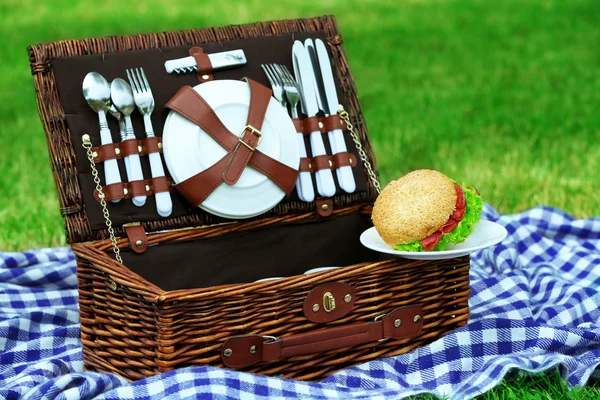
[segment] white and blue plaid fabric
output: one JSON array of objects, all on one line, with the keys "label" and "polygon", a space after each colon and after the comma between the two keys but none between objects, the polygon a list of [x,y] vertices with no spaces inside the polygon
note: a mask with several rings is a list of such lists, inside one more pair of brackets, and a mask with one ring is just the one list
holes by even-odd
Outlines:
[{"label": "white and blue plaid fabric", "polygon": [[576,220],[558,209],[539,207],[517,215],[500,215],[486,204],[484,217],[507,226],[510,235],[499,245],[473,254],[471,278],[471,319],[467,325],[428,345],[401,356],[374,361],[341,371],[318,383],[259,376],[210,367],[196,367],[177,370],[132,383],[111,374],[83,372],[79,326],[74,258],[69,249],[44,249],[18,253],[0,253],[0,399],[96,399],[230,398],[273,399],[277,398],[334,399],[396,399],[425,392],[458,399],[472,398],[492,388],[513,368],[537,373],[556,366],[570,386],[585,384],[600,363],[600,218]]}]

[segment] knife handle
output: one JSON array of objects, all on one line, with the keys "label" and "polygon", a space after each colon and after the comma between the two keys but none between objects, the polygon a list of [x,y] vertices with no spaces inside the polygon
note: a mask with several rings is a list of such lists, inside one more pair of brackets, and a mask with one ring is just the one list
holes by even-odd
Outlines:
[{"label": "knife handle", "polygon": [[[298,177],[296,186],[300,200],[307,202],[312,202],[315,196],[314,189],[311,177],[310,172],[304,171],[306,172],[300,172]],[[307,157],[307,154],[303,135],[300,131],[297,134],[298,145],[300,153],[300,157],[303,158]]]},{"label": "knife handle", "polygon": [[[158,192],[160,193],[155,193],[156,207],[158,214],[162,217],[168,217],[172,212],[172,200],[169,192]],[[150,153],[149,156],[152,178],[162,177],[166,175],[165,174],[161,158],[160,153]],[[154,134],[153,128],[149,114],[144,114],[144,122],[146,134],[148,138],[156,136]]]},{"label": "knife handle", "polygon": [[[128,177],[130,182],[144,179],[139,154],[133,154],[128,157],[129,161],[131,176]],[[125,119],[127,136],[128,139],[134,139],[136,138],[134,134],[133,129],[130,118],[126,117]],[[146,196],[136,196],[132,198],[133,204],[139,207],[143,206],[146,201]]]},{"label": "knife handle", "polygon": [[[127,135],[126,131],[125,122],[123,119],[119,119],[119,127],[121,139],[123,141],[127,140]],[[131,175],[130,169],[129,158],[124,156],[123,160],[126,168],[126,173],[128,178],[128,180]]]},{"label": "knife handle", "polygon": [[[345,192],[349,193],[353,193],[356,189],[356,183],[353,174],[351,166],[343,166],[336,169],[336,173],[340,186]],[[347,147],[344,138],[343,133],[340,129],[336,129],[328,133],[330,142],[332,149],[333,154],[347,151]]]},{"label": "knife handle", "polygon": [[[335,195],[336,190],[331,169],[323,169],[316,172],[317,189],[320,195],[324,197],[331,197]],[[322,136],[320,131],[311,132],[310,138],[313,157],[327,154],[326,153]]]},{"label": "knife handle", "polygon": [[[108,185],[115,183],[120,183],[121,181],[120,170],[119,172],[118,164],[116,159],[104,160],[105,184]],[[112,138],[111,133],[108,127],[106,116],[104,112],[100,111],[98,114],[99,118],[100,133],[101,139],[101,144],[103,145],[112,144]],[[111,201],[115,203],[120,201],[120,199],[115,199]]]}]

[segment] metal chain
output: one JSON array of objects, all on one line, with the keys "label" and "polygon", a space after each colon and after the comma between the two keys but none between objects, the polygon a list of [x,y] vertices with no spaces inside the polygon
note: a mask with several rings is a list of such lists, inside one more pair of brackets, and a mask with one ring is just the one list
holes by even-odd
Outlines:
[{"label": "metal chain", "polygon": [[120,253],[115,234],[110,217],[105,198],[98,173],[96,168],[92,151],[92,145],[90,140],[90,136],[86,134],[82,136],[83,146],[86,150],[88,159],[91,167],[93,178],[96,188],[104,216],[112,244],[116,259],[122,264],[123,262]]},{"label": "metal chain", "polygon": [[359,153],[360,157],[375,188],[378,194],[381,192],[381,187],[377,177],[370,162],[364,149],[363,148],[358,135],[354,130],[354,128],[349,118],[349,114],[342,108],[338,112],[339,116],[345,123],[353,141]]}]

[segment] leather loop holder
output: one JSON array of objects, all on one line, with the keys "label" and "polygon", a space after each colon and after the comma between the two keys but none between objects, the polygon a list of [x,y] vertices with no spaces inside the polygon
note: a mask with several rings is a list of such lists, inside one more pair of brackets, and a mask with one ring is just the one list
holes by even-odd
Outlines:
[{"label": "leather loop holder", "polygon": [[212,65],[208,56],[201,47],[195,46],[189,49],[189,54],[195,59],[198,69],[197,77],[202,83],[214,80],[214,76],[212,73],[213,69]]},{"label": "leather loop holder", "polygon": [[334,170],[343,166],[348,166],[355,167],[357,164],[357,158],[354,154],[347,152],[341,152],[331,156],[327,155],[324,155],[311,158],[301,158],[300,169],[301,172],[315,172],[324,169],[330,169]]},{"label": "leather loop holder", "polygon": [[[153,178],[129,182],[121,182],[108,185],[102,187],[103,193],[107,202],[117,199],[129,199],[136,196],[146,196],[161,192],[167,192],[171,190],[171,179],[163,176],[161,177]],[[98,190],[94,190],[94,197],[99,203],[100,201]]]},{"label": "leather loop holder", "polygon": [[390,339],[404,339],[418,335],[423,329],[423,313],[420,305],[413,305],[394,309],[388,313],[380,316],[369,322],[362,322],[291,335],[279,338],[257,335],[234,336],[225,341],[221,350],[221,359],[224,365],[231,368],[240,368],[247,367],[260,362],[272,362],[285,358],[327,351]]},{"label": "leather loop holder", "polygon": [[95,163],[101,163],[110,159],[120,159],[133,154],[138,154],[141,156],[145,156],[151,153],[162,152],[162,138],[156,137],[152,137],[141,140],[133,139],[126,140],[122,142],[103,145],[92,148],[92,153]]},{"label": "leather loop holder", "polygon": [[319,131],[322,133],[326,133],[338,129],[344,131],[346,127],[339,115],[335,114],[323,118],[319,117],[311,117],[303,119],[295,118],[292,119],[296,128],[296,131],[304,134],[305,135],[309,135],[313,132]]},{"label": "leather loop holder", "polygon": [[139,223],[133,223],[129,224],[125,224],[124,228],[129,241],[129,245],[132,251],[136,253],[140,254],[145,252],[148,246],[148,242],[146,232],[143,226]]}]

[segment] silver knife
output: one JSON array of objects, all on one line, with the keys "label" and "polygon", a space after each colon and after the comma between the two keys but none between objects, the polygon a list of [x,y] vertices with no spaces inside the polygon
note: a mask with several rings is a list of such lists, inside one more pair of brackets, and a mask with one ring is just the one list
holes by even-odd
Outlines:
[{"label": "silver knife", "polygon": [[[314,84],[317,101],[318,108],[323,111],[327,115],[329,115],[327,109],[328,109],[327,102],[325,95],[324,84],[323,79],[319,65],[319,62],[313,41],[313,40],[309,38],[305,40],[304,45],[309,55],[314,73],[315,77]],[[333,146],[333,142],[329,144]]]},{"label": "silver knife", "polygon": [[[295,41],[293,47],[294,68],[297,78],[299,77],[299,83],[301,87],[301,104],[303,112],[308,117],[316,116],[319,110],[314,86],[315,78],[310,58],[306,49],[300,41]],[[317,190],[321,196],[328,197],[334,196],[336,191],[332,173],[330,169],[323,169],[316,172]],[[312,156],[314,157],[326,154],[324,143],[320,131],[315,131],[310,134],[310,139],[312,152]]]},{"label": "silver knife", "polygon": [[[323,108],[321,108],[327,117],[328,116],[336,113],[339,106],[337,94],[330,61],[325,45],[321,39],[315,39],[316,51],[315,62],[318,55],[318,62],[313,63],[315,73],[321,80],[317,79],[316,83],[323,83],[319,87],[320,93],[325,95],[325,101],[322,101]],[[337,178],[340,185],[343,190],[348,193],[352,193],[357,189],[351,166],[344,166],[336,169]],[[340,129],[336,129],[328,133],[329,140],[333,154],[347,151],[343,133]]]}]

